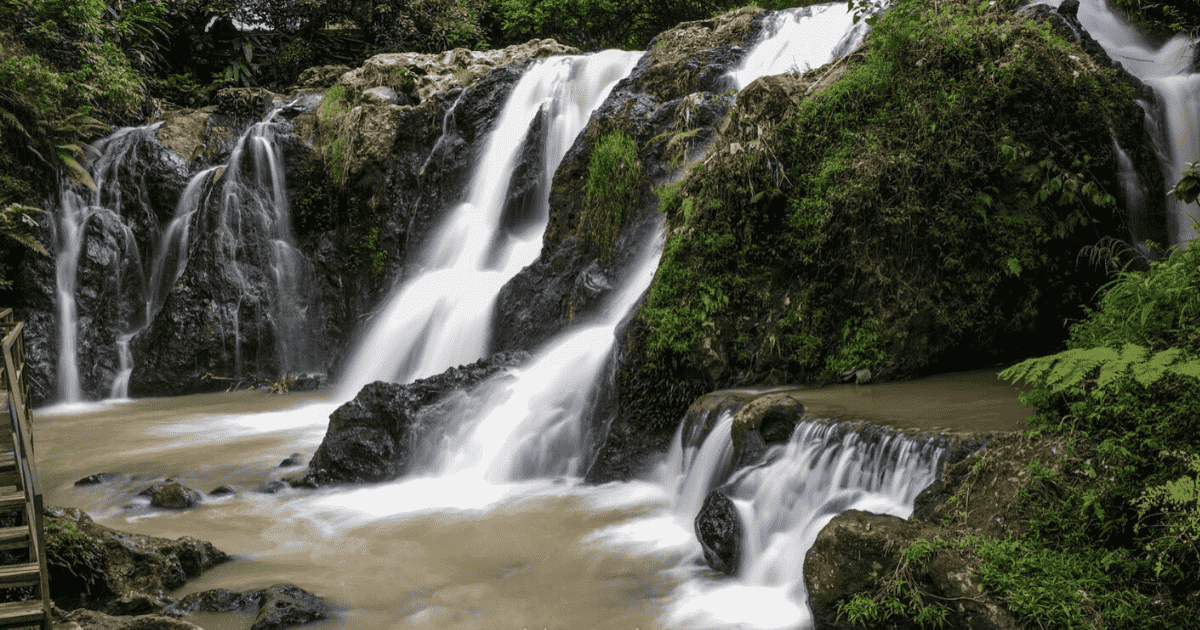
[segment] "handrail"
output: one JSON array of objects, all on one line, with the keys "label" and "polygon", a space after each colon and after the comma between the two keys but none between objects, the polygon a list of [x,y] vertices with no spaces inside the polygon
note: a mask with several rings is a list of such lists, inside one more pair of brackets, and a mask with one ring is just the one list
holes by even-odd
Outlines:
[{"label": "handrail", "polygon": [[14,457],[25,495],[26,521],[29,525],[32,542],[30,549],[32,562],[37,561],[40,576],[39,591],[43,613],[41,627],[45,630],[51,630],[51,616],[43,516],[43,497],[38,476],[30,422],[32,417],[28,381],[24,372],[26,365],[23,338],[24,322],[15,322],[11,308],[0,309],[0,330],[3,334],[2,348],[3,352],[3,376],[0,380],[0,386],[5,388],[13,435]]}]

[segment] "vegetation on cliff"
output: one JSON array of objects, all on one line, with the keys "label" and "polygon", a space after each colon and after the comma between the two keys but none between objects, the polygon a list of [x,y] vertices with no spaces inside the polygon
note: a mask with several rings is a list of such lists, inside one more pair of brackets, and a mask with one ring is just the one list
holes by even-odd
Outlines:
[{"label": "vegetation on cliff", "polygon": [[[641,315],[651,330],[645,361],[686,362],[708,372],[716,386],[744,382],[829,381],[850,369],[867,369],[887,377],[903,377],[936,365],[955,365],[954,349],[967,339],[970,347],[1020,350],[1051,346],[1062,337],[1061,324],[1103,279],[1076,261],[1078,251],[1115,226],[1115,163],[1108,125],[1141,120],[1124,84],[1045,23],[1014,16],[999,6],[962,2],[929,3],[902,0],[880,18],[864,49],[801,78],[811,84],[819,75],[845,72],[830,88],[768,117],[733,116],[728,148],[690,173],[680,187],[659,192],[671,227],[660,270]],[[1137,124],[1117,127],[1119,138],[1143,133]],[[1053,104],[1039,97],[1055,93]]]}]

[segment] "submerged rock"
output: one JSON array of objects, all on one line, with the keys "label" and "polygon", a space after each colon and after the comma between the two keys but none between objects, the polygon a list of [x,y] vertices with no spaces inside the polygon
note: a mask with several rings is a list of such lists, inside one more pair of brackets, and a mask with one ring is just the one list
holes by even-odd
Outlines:
[{"label": "submerged rock", "polygon": [[151,506],[170,509],[184,509],[193,507],[202,502],[202,494],[177,482],[165,483],[155,484],[139,493],[142,496],[149,496],[151,500]]},{"label": "submerged rock", "polygon": [[184,617],[196,612],[226,612],[257,613],[250,630],[278,630],[327,618],[331,611],[324,599],[291,584],[277,584],[264,589],[242,592],[234,592],[224,589],[217,589],[191,594],[164,610],[162,614],[174,617]]},{"label": "submerged rock", "polygon": [[156,614],[147,614],[134,616],[126,615],[111,615],[92,610],[78,609],[68,613],[63,617],[64,621],[75,623],[82,630],[204,630],[201,627],[186,621]]},{"label": "submerged rock", "polygon": [[77,480],[74,484],[76,487],[98,485],[117,479],[121,478],[121,475],[113,473],[97,473]]},{"label": "submerged rock", "polygon": [[326,435],[313,457],[304,483],[317,484],[375,482],[395,479],[406,473],[414,457],[417,444],[435,430],[448,430],[439,417],[427,418],[442,400],[457,392],[461,392],[523,363],[530,356],[525,352],[504,352],[466,366],[451,368],[439,375],[402,385],[377,381],[364,387],[354,399],[338,408],[331,416]]}]

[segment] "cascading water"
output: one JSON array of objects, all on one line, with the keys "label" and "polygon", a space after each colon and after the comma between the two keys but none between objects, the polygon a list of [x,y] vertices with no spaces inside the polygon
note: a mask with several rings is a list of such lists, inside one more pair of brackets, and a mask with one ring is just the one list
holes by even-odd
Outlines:
[{"label": "cascading water", "polygon": [[916,496],[935,480],[941,463],[949,452],[944,439],[915,440],[871,425],[859,428],[833,422],[804,422],[797,426],[787,446],[771,447],[761,464],[736,471],[722,486],[722,471],[730,467],[732,414],[727,408],[700,447],[685,448],[677,434],[671,453],[693,452],[693,456],[676,459],[683,465],[667,472],[666,481],[676,488],[674,509],[676,521],[688,524],[696,517],[705,496],[718,486],[734,501],[744,532],[738,578],[714,583],[695,580],[689,582],[670,616],[671,623],[683,627],[711,628],[716,627],[811,628],[803,570],[803,559],[822,528],[840,512],[855,509],[909,518]]},{"label": "cascading water", "polygon": [[[1168,190],[1182,177],[1187,165],[1200,159],[1200,75],[1192,65],[1196,50],[1196,41],[1184,34],[1179,34],[1164,42],[1145,35],[1122,14],[1103,0],[1081,0],[1078,12],[1078,20],[1114,61],[1118,62],[1153,90],[1155,103],[1139,102],[1146,113],[1146,128],[1155,146]],[[1200,220],[1200,209],[1194,204],[1184,204],[1172,196],[1167,196],[1167,229],[1171,245],[1185,244],[1200,235],[1192,221]],[[1045,4],[1057,8],[1063,0],[1046,0]]]},{"label": "cascading water", "polygon": [[[118,300],[115,337],[119,366],[108,393],[113,398],[126,398],[134,364],[131,344],[150,327],[186,268],[197,223],[203,222],[205,242],[224,282],[269,306],[278,365],[283,369],[304,369],[309,355],[303,341],[309,337],[304,322],[306,261],[295,247],[284,179],[282,151],[278,139],[282,124],[271,122],[274,111],[267,121],[251,125],[236,142],[227,165],[208,168],[192,176],[178,202],[173,217],[162,230],[143,182],[128,182],[137,199],[125,199],[121,178],[129,179],[138,146],[152,141],[156,125],[122,129],[96,143],[97,154],[89,166],[97,189],[86,199],[73,187],[64,185],[57,224],[59,253],[57,274],[60,336],[58,395],[61,402],[77,402],[82,396],[78,373],[76,286],[79,262],[89,221],[102,221],[110,232],[122,234],[122,254],[115,271]],[[266,283],[254,283],[252,267],[266,270]],[[237,371],[242,371],[239,335],[234,334]],[[235,313],[231,328],[239,328]]]},{"label": "cascading water", "polygon": [[118,272],[118,283],[131,273],[140,277],[142,256],[129,224],[121,216],[127,202],[144,216],[131,217],[130,222],[143,219],[155,225],[154,210],[145,193],[145,186],[137,185],[130,187],[131,199],[127,199],[121,180],[122,173],[127,172],[136,160],[136,147],[149,139],[159,124],[124,128],[95,143],[89,170],[95,186],[86,196],[66,179],[62,184],[56,225],[56,292],[59,334],[57,394],[60,403],[77,403],[83,398],[78,365],[78,312],[76,299],[80,257],[84,250],[88,226],[94,219],[112,226],[121,233],[125,255]]},{"label": "cascading water", "polygon": [[743,89],[757,78],[790,72],[804,72],[830,62],[852,51],[862,43],[871,28],[861,19],[855,25],[849,5],[843,1],[784,10],[775,13],[764,26],[761,38],[745,57],[740,68],[731,74],[738,90]]},{"label": "cascading water", "polygon": [[344,398],[352,397],[363,385],[378,380],[401,382],[436,374],[451,366],[472,362],[486,355],[493,305],[502,286],[538,256],[548,215],[546,195],[540,195],[537,227],[522,235],[505,232],[501,220],[509,181],[534,117],[542,110],[547,120],[542,178],[548,180],[595,108],[605,99],[613,86],[631,70],[643,53],[606,51],[592,55],[555,58],[537,61],[516,84],[481,155],[470,184],[469,199],[454,209],[431,241],[420,263],[425,267],[397,290],[376,320],[352,360],[340,387]]}]

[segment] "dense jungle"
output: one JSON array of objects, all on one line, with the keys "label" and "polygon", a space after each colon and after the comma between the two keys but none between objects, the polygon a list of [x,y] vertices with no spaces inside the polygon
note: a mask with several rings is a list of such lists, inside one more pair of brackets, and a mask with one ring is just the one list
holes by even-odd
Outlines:
[{"label": "dense jungle", "polygon": [[[45,535],[56,621],[84,628],[416,628],[1191,628],[1200,617],[1200,249],[1200,10],[1195,0],[852,0],[848,2],[663,0],[0,0],[0,303],[25,323],[24,344],[47,503]],[[960,386],[966,402],[937,402]]]}]

